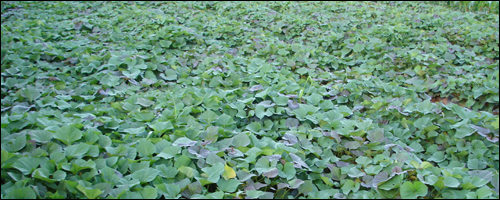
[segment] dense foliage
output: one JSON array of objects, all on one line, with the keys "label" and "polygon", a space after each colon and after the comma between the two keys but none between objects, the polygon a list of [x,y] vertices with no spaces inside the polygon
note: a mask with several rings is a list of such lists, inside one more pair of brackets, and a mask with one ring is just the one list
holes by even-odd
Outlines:
[{"label": "dense foliage", "polygon": [[1,1],[1,198],[399,198],[499,198],[499,60],[499,16],[494,14],[454,11],[445,7],[417,2],[36,2],[9,2]]}]

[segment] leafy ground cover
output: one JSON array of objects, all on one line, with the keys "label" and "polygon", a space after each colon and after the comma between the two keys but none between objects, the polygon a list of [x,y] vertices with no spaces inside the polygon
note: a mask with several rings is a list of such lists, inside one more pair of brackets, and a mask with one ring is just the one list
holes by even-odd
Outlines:
[{"label": "leafy ground cover", "polygon": [[437,5],[413,2],[96,2],[2,2],[1,29],[1,198],[489,198],[499,198],[499,116],[499,69],[498,64],[499,16],[478,12],[459,12]]}]

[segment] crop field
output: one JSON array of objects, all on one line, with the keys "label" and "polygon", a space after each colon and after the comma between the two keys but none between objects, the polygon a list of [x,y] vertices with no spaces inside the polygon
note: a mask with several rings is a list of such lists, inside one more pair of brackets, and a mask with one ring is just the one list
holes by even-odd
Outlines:
[{"label": "crop field", "polygon": [[219,198],[238,199],[267,198],[286,199],[417,198],[424,199],[447,198],[499,199],[499,25],[498,4],[476,3],[475,7],[454,3],[461,9],[454,9],[444,3],[416,2],[280,2],[272,1],[250,2],[53,2],[1,1],[1,198],[89,198],[182,199]]}]

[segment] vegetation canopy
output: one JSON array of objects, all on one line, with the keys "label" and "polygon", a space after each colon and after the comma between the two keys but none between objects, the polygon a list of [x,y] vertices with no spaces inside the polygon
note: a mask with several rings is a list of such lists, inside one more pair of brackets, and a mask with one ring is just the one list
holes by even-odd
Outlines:
[{"label": "vegetation canopy", "polygon": [[462,11],[426,2],[69,2],[13,2],[1,1],[1,198],[193,198],[324,198],[489,198],[499,198],[499,16],[481,7],[472,13],[468,6]]}]

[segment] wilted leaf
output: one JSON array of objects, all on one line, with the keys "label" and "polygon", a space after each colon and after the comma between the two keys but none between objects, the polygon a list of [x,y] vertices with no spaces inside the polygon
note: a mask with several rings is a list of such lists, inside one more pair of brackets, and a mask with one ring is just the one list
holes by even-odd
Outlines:
[{"label": "wilted leaf", "polygon": [[236,177],[236,172],[231,167],[227,166],[227,163],[224,167],[224,171],[223,176],[225,180],[231,179]]}]

